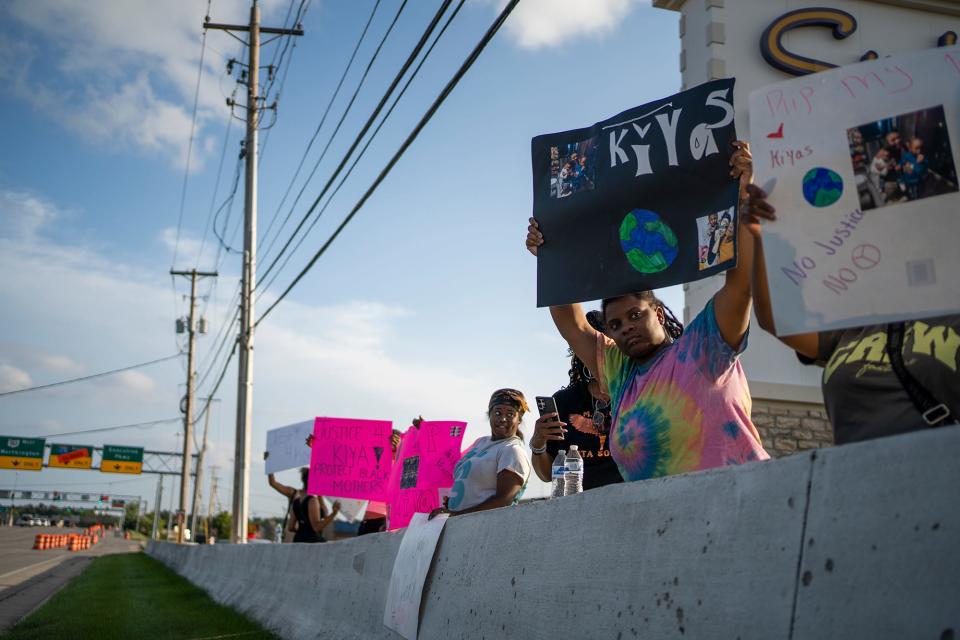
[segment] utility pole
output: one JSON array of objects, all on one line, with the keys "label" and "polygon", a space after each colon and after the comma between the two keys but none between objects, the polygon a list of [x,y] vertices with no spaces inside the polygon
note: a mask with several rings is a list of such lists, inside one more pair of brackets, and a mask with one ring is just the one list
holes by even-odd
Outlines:
[{"label": "utility pole", "polygon": [[197,329],[195,316],[196,312],[196,306],[197,282],[199,277],[217,277],[217,272],[205,272],[194,269],[187,271],[179,271],[171,269],[170,274],[174,276],[189,276],[191,281],[191,288],[189,314],[187,324],[187,331],[189,336],[186,405],[184,409],[184,435],[179,508],[177,514],[178,529],[177,534],[177,542],[182,544],[185,540],[185,516],[188,497],[190,472],[194,400],[194,385],[196,376],[195,367],[195,346]]},{"label": "utility pole", "polygon": [[272,34],[278,36],[302,36],[303,32],[299,25],[294,29],[260,27],[260,9],[256,0],[252,1],[249,25],[216,24],[206,21],[203,27],[231,32],[245,32],[249,34],[248,47],[249,53],[246,77],[247,95],[246,106],[244,244],[241,288],[237,404],[237,416],[233,487],[231,540],[235,543],[245,543],[248,514],[253,372],[254,306],[253,294],[256,284],[258,126],[261,99],[258,84],[260,68],[260,34]]},{"label": "utility pole", "polygon": [[209,503],[207,511],[207,516],[205,522],[205,539],[207,544],[209,544],[210,538],[209,525],[211,516],[214,508],[218,478],[216,474],[217,467],[211,467],[211,473],[212,477],[211,482],[211,489]]},{"label": "utility pole", "polygon": [[170,505],[168,511],[166,538],[167,542],[171,539],[174,513],[174,505],[173,501],[175,482],[175,476],[171,476]]},{"label": "utility pole", "polygon": [[193,536],[196,537],[196,527],[200,494],[202,479],[202,471],[207,444],[208,436],[208,430],[211,410],[209,404],[213,402],[219,402],[219,399],[207,398],[208,406],[205,416],[205,420],[203,438],[198,458],[191,508],[190,530]]},{"label": "utility pole", "polygon": [[163,480],[163,475],[157,475],[157,485],[155,501],[155,509],[151,533],[151,539],[157,540],[158,536],[158,533],[160,510],[163,488],[162,482]]}]

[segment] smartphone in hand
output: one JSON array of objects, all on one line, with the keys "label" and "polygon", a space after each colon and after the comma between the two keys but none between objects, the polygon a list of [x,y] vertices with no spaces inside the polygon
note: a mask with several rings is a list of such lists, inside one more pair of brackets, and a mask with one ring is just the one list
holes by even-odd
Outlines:
[{"label": "smartphone in hand", "polygon": [[537,395],[536,400],[537,406],[541,417],[547,414],[554,413],[558,413],[558,411],[555,400],[552,396],[542,397]]}]

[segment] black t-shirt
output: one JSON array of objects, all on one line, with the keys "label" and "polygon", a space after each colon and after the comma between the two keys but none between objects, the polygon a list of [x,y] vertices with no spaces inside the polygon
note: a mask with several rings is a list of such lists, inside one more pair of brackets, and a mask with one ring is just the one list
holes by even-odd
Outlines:
[{"label": "black t-shirt", "polygon": [[561,421],[567,423],[564,441],[551,440],[547,442],[547,452],[552,461],[561,449],[569,450],[571,444],[576,444],[584,462],[584,473],[583,486],[585,490],[623,481],[616,464],[610,454],[606,434],[595,435],[576,428],[575,423],[580,424],[582,429],[590,430],[593,421],[594,405],[592,397],[585,385],[571,385],[553,394]]},{"label": "black t-shirt", "polygon": [[[835,443],[842,444],[918,430],[928,427],[893,371],[886,352],[887,336],[886,325],[874,325],[859,328],[819,333],[819,354],[816,364],[824,368],[822,383],[825,403],[834,431]],[[960,415],[960,314],[931,319],[906,322],[902,353],[905,365],[910,374],[939,401],[947,405],[956,421]]]},{"label": "black t-shirt", "polygon": [[[298,524],[293,542],[314,543],[321,542],[325,542],[323,535],[315,532],[309,518],[309,504],[310,500],[320,500],[315,496],[301,494],[294,498],[291,507]],[[320,506],[321,518],[325,517],[325,510],[321,499]]]}]

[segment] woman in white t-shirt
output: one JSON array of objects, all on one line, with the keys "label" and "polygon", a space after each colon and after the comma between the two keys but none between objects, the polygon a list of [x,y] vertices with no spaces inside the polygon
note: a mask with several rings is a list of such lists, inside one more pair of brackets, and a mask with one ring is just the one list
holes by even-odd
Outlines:
[{"label": "woman in white t-shirt", "polygon": [[512,389],[502,389],[493,393],[488,407],[491,435],[479,438],[463,455],[454,470],[454,482],[447,506],[432,511],[431,518],[440,513],[448,513],[452,516],[508,506],[516,503],[522,494],[530,475],[531,469],[519,427],[523,416],[529,409],[522,392]]}]

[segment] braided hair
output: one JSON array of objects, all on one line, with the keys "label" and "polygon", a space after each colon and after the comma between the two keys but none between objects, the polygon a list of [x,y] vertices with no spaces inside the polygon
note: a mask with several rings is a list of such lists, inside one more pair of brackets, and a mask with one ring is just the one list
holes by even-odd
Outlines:
[{"label": "braided hair", "polygon": [[678,339],[683,333],[684,328],[682,323],[678,320],[666,304],[661,301],[651,290],[644,291],[603,299],[601,309],[605,319],[606,306],[615,301],[630,296],[646,302],[655,308],[662,309],[665,317],[664,328],[668,336],[673,340]]},{"label": "braided hair", "polygon": [[573,353],[572,349],[568,349],[568,355],[571,359],[570,366],[568,373],[570,382],[568,388],[587,384],[593,377],[590,373],[585,364]]}]

